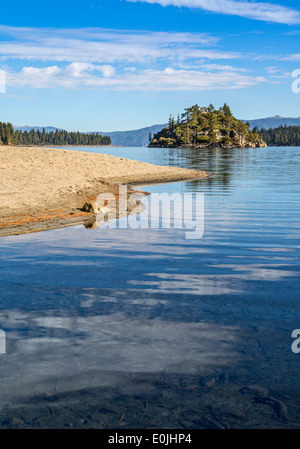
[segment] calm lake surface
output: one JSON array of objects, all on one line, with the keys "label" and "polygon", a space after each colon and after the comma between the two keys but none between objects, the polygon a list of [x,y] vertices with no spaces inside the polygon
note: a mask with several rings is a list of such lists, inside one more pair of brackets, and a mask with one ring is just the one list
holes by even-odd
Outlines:
[{"label": "calm lake surface", "polygon": [[234,428],[300,428],[300,354],[292,352],[292,332],[300,326],[300,149],[287,147],[239,150],[189,150],[130,148],[78,148],[82,151],[101,152],[156,164],[177,166],[210,171],[211,178],[186,182],[150,185],[141,188],[151,193],[185,193],[188,199],[198,192],[204,194],[205,211],[204,236],[198,239],[186,239],[186,229],[172,228],[102,228],[88,230],[81,226],[22,236],[0,238],[0,327],[5,333],[0,333],[0,428]]}]

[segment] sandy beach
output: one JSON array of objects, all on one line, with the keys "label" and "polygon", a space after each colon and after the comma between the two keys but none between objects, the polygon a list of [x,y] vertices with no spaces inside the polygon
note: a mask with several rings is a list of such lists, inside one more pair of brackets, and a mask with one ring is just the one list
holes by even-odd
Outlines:
[{"label": "sandy beach", "polygon": [[100,193],[109,192],[117,194],[119,184],[136,185],[157,182],[168,182],[207,177],[208,173],[201,171],[170,167],[158,166],[108,155],[53,148],[37,147],[27,147],[1,146],[0,151],[0,199],[1,203],[0,222],[0,236],[34,232],[83,223],[91,221],[93,213],[83,212],[82,208],[86,201],[95,199]]}]

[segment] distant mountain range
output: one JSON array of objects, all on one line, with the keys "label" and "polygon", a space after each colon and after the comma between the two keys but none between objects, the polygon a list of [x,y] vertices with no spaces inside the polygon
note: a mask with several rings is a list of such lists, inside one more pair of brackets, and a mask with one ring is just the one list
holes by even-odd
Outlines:
[{"label": "distant mountain range", "polygon": [[13,126],[14,130],[20,130],[23,132],[27,131],[28,132],[33,129],[36,131],[38,131],[38,130],[42,132],[44,128],[47,133],[54,132],[57,130],[60,130],[60,128],[58,128],[50,126],[43,127],[37,126]]},{"label": "distant mountain range", "polygon": [[[107,132],[93,131],[103,135],[110,136],[111,138],[112,145],[116,145],[134,147],[147,146],[149,143],[149,133],[153,135],[159,132],[164,127],[169,125],[165,124],[162,124],[160,125],[154,125],[136,130]],[[285,118],[278,115],[272,117],[250,120],[242,120],[250,123],[250,127],[252,130],[255,126],[259,129],[266,128],[264,129],[275,128],[282,125],[293,126],[300,126],[300,117],[296,118]],[[33,129],[42,131],[44,127],[36,126],[14,126],[15,130],[29,131]],[[45,128],[46,132],[56,131],[58,128],[47,126]]]},{"label": "distant mountain range", "polygon": [[160,131],[164,127],[168,124],[163,124],[161,125],[155,125],[148,127],[143,128],[136,130],[125,131],[103,132],[98,133],[109,136],[111,139],[112,145],[133,146],[147,146],[149,143],[149,133],[153,135]]},{"label": "distant mountain range", "polygon": [[247,122],[249,122],[252,130],[256,125],[258,129],[266,128],[264,129],[275,128],[276,128],[280,126],[300,126],[300,117],[296,118],[285,118],[278,115],[272,117],[250,120],[242,120],[246,123]]}]

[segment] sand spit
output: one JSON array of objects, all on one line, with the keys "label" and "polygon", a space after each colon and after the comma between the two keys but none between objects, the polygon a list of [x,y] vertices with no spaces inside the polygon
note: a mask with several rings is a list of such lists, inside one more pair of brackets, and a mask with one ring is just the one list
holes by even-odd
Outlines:
[{"label": "sand spit", "polygon": [[[100,193],[109,192],[117,196],[120,184],[134,185],[158,182],[165,182],[204,178],[208,176],[207,172],[178,168],[158,166],[108,155],[53,148],[37,147],[25,147],[1,146],[0,151],[0,236],[34,232],[79,224],[85,224],[92,228],[93,214],[81,210],[86,201],[96,199]],[[133,192],[129,188],[128,193]]]}]

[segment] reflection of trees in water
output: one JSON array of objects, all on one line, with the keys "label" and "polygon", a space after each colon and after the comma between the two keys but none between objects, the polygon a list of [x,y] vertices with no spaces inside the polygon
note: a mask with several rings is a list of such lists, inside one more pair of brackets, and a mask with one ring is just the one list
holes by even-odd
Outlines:
[{"label": "reflection of trees in water", "polygon": [[170,149],[168,157],[169,165],[175,166],[179,166],[191,169],[202,170],[206,171],[212,174],[211,177],[203,179],[189,181],[187,185],[193,189],[197,186],[203,185],[204,181],[207,187],[211,188],[217,185],[225,188],[231,184],[233,172],[241,170],[242,166],[249,156],[249,152],[239,149],[227,149],[216,148],[212,149]]}]

